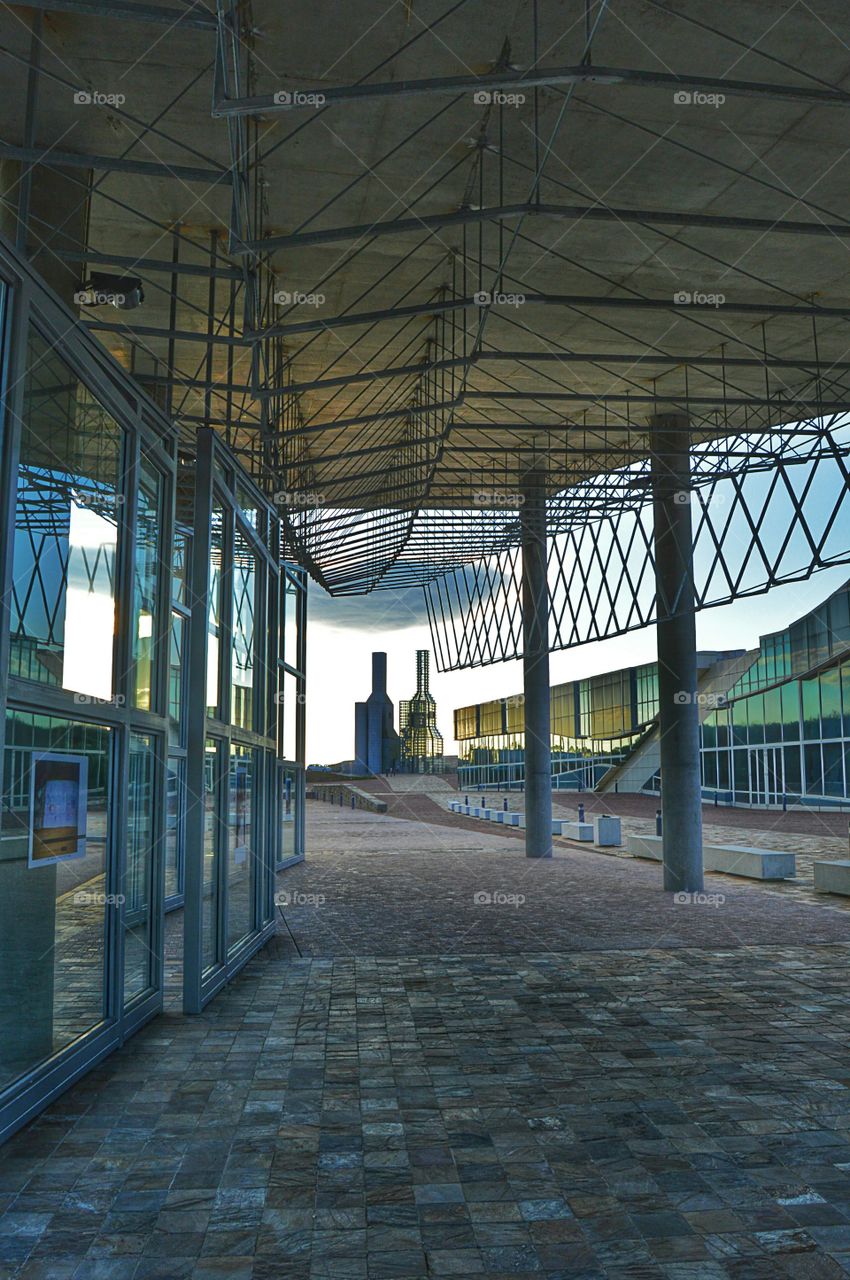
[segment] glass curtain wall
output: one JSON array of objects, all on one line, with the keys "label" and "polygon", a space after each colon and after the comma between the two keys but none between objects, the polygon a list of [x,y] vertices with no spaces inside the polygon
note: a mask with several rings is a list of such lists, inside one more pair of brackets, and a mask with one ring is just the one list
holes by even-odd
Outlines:
[{"label": "glass curtain wall", "polygon": [[0,570],[3,585],[0,619],[0,721],[2,725],[2,782],[0,786],[0,1136],[10,1132],[66,1082],[97,1061],[162,1007],[162,852],[167,724],[167,611],[170,571],[163,549],[170,541],[176,442],[167,422],[99,345],[80,328],[12,251],[0,246],[0,368],[3,372]]},{"label": "glass curtain wall", "polygon": [[[198,432],[192,560],[192,601],[188,652],[191,673],[186,721],[185,928],[184,1009],[197,1012],[274,932],[274,870],[282,863],[304,855],[298,822],[303,784],[303,626],[303,578],[280,565],[280,522],[275,510],[254,486],[223,443],[209,430]],[[290,577],[299,585],[293,602],[288,601]]]}]

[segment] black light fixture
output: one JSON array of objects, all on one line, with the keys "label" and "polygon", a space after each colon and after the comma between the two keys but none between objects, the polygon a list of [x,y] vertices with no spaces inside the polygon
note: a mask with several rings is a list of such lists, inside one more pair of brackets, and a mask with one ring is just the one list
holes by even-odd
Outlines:
[{"label": "black light fixture", "polygon": [[109,305],[122,310],[133,310],[144,301],[143,281],[139,277],[113,275],[101,272],[91,272],[88,281],[81,284],[74,296],[74,301],[79,305],[85,307],[95,307]]}]

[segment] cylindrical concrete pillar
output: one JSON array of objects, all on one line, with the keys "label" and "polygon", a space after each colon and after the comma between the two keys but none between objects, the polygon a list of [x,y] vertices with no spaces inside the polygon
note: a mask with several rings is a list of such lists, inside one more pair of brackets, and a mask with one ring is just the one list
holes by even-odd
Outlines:
[{"label": "cylindrical concrete pillar", "polygon": [[703,887],[700,751],[694,598],[689,419],[683,414],[662,414],[650,419],[656,591],[663,870],[664,889],[676,892],[700,892]]},{"label": "cylindrical concrete pillar", "polygon": [[543,477],[532,476],[524,488],[524,501],[520,510],[522,563],[523,672],[524,687],[526,857],[543,858],[552,857],[552,831],[549,644],[548,630],[549,600],[547,574],[546,498]]}]

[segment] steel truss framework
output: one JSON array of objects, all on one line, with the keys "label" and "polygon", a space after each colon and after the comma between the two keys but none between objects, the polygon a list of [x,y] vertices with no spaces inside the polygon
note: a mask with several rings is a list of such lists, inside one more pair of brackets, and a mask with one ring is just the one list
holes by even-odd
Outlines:
[{"label": "steel truss framework", "polygon": [[[810,71],[785,57],[758,26],[758,6],[742,6],[733,31],[704,19],[702,6],[638,0],[585,0],[560,20],[557,57],[545,5],[534,5],[526,32],[506,20],[483,71],[451,75],[434,55],[473,28],[483,40],[503,12],[478,0],[453,0],[386,46],[359,39],[334,61],[332,75],[297,82],[272,70],[262,33],[280,20],[269,0],[157,6],[125,0],[34,4],[28,41],[15,29],[0,54],[19,79],[26,108],[16,135],[0,141],[0,155],[18,165],[18,238],[72,272],[103,268],[140,274],[151,301],[141,312],[86,320],[180,424],[189,453],[198,424],[216,427],[285,514],[288,558],[297,558],[334,594],[425,584],[441,666],[469,665],[516,654],[517,497],[529,472],[546,475],[551,533],[552,644],[558,647],[628,630],[653,618],[652,563],[647,519],[648,417],[657,410],[687,412],[693,445],[700,606],[716,603],[840,561],[843,508],[822,505],[819,486],[846,480],[843,414],[850,389],[850,298],[798,283],[817,250],[819,279],[840,276],[850,224],[817,183],[794,191],[767,166],[724,153],[708,128],[673,129],[657,117],[674,94],[722,95],[731,104],[728,130],[746,135],[747,111],[775,112],[785,137],[842,126],[850,102],[835,58]],[[60,97],[96,88],[60,62],[46,10],[63,16],[63,50],[78,42],[83,55],[98,21],[111,22],[128,42],[127,62],[154,46],[166,25],[176,70],[150,104],[109,107],[128,144],[111,156],[102,134],[69,128],[40,143]],[[609,138],[629,138],[623,164],[662,154],[711,194],[733,184],[722,209],[701,210],[692,200],[616,199],[581,166]],[[88,209],[88,242],[75,247],[31,211],[35,169],[61,172]],[[368,159],[352,168],[316,161],[317,195],[300,176],[306,150],[349,152],[358,114],[391,105]],[[640,244],[648,261],[674,260],[679,283],[707,282],[706,290],[662,288],[672,277],[607,262],[618,243]],[[642,63],[641,44],[623,33],[650,9],[660,52],[680,60],[673,71]],[[286,16],[291,30],[316,23],[307,4]],[[415,165],[416,178],[399,191],[397,165]],[[741,65],[725,74],[706,74],[698,53],[713,65]]]}]

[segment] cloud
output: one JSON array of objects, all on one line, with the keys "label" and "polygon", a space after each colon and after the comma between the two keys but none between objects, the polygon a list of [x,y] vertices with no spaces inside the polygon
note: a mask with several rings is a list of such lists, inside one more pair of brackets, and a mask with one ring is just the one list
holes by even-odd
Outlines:
[{"label": "cloud", "polygon": [[428,620],[423,590],[420,586],[374,591],[366,595],[333,597],[316,584],[311,582],[308,594],[309,621],[333,627],[379,633],[426,625]]}]

